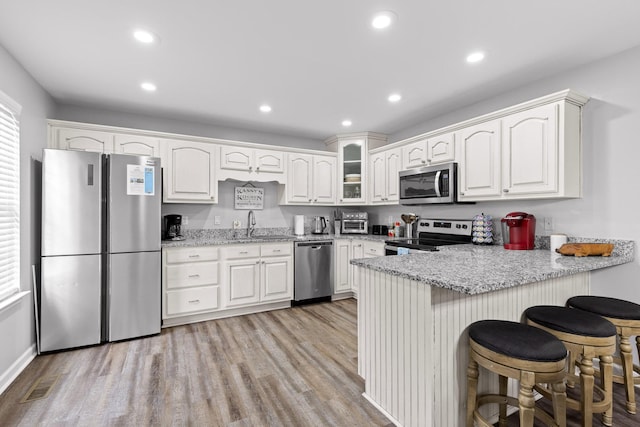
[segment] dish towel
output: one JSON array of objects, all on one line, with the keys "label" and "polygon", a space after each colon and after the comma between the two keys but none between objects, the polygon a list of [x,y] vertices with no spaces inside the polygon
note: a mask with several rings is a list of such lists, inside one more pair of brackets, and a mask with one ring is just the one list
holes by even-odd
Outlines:
[{"label": "dish towel", "polygon": [[409,254],[409,248],[402,247],[398,247],[397,255],[404,255]]}]

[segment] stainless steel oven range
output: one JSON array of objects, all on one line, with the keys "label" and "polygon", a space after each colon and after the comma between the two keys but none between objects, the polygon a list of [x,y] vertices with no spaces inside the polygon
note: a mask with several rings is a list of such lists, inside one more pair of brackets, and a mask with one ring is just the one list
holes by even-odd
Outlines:
[{"label": "stainless steel oven range", "polygon": [[468,244],[472,243],[472,220],[419,219],[416,231],[416,237],[412,238],[398,239],[389,240],[385,241],[385,255],[393,255],[422,252],[437,251],[439,246],[458,244]]}]

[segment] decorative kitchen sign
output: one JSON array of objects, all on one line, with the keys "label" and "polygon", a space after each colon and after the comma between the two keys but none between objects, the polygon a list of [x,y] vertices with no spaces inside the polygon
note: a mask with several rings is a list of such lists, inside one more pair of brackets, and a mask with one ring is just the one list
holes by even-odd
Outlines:
[{"label": "decorative kitchen sign", "polygon": [[155,192],[154,183],[154,177],[155,171],[153,166],[148,166],[128,164],[127,167],[127,195],[140,195],[153,196]]},{"label": "decorative kitchen sign", "polygon": [[240,187],[235,187],[235,209],[263,209],[264,201],[264,188],[257,188],[250,184]]}]

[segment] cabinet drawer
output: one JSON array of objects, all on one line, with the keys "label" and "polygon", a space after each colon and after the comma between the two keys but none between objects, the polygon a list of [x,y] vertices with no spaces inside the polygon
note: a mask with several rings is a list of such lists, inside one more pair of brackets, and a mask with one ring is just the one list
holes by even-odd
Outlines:
[{"label": "cabinet drawer", "polygon": [[260,245],[247,245],[232,246],[224,247],[224,254],[226,259],[235,259],[252,258],[256,258],[260,256]]},{"label": "cabinet drawer", "polygon": [[201,311],[214,310],[219,308],[219,286],[208,286],[199,288],[170,291],[166,292],[167,311],[167,315],[176,315],[193,312]]},{"label": "cabinet drawer", "polygon": [[171,265],[166,265],[166,277],[167,289],[171,289],[188,287],[206,285],[211,285],[218,284],[218,275],[219,262],[204,262],[202,263],[194,263]]},{"label": "cabinet drawer", "polygon": [[167,263],[199,262],[200,261],[212,261],[218,259],[218,247],[212,246],[207,246],[203,247],[170,248],[165,249]]},{"label": "cabinet drawer", "polygon": [[364,250],[364,255],[367,256],[371,256],[375,257],[379,256],[383,256],[385,255],[384,244],[379,243],[375,242],[364,242],[363,246]]},{"label": "cabinet drawer", "polygon": [[261,245],[261,250],[260,252],[261,256],[284,256],[291,255],[292,251],[292,243],[288,242],[283,243],[279,243],[265,244]]}]

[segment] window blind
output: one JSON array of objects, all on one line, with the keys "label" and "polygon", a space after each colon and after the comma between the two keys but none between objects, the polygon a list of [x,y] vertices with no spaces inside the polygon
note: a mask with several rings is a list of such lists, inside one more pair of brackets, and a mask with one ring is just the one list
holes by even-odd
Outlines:
[{"label": "window blind", "polygon": [[17,115],[19,110],[13,106],[13,102],[0,92],[0,301],[18,292],[20,288],[19,266],[20,262],[20,219],[19,206],[20,199],[19,144],[19,123]]}]

